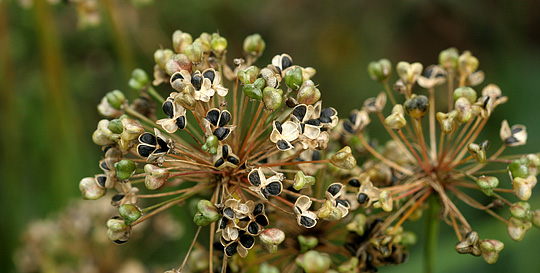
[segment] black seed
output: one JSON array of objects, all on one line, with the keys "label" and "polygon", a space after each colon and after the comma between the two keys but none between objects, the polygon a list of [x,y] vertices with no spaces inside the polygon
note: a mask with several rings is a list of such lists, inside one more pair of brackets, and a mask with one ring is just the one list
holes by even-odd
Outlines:
[{"label": "black seed", "polygon": [[237,249],[238,243],[236,242],[234,242],[225,247],[225,254],[230,257],[236,253],[237,253]]},{"label": "black seed", "polygon": [[319,126],[320,126],[320,122],[321,124],[320,120],[316,119],[311,119],[305,122],[305,123],[310,125]]},{"label": "black seed", "polygon": [[267,188],[263,188],[262,187],[261,192],[265,199],[267,199],[269,195]]},{"label": "black seed", "polygon": [[307,107],[304,105],[299,105],[294,108],[292,113],[299,121],[303,121],[305,115],[307,110]]},{"label": "black seed", "polygon": [[113,219],[122,220],[123,218],[119,216],[114,216],[110,218]]},{"label": "black seed", "polygon": [[119,240],[116,240],[113,242],[120,245],[121,244],[123,244],[127,242],[127,240],[117,239]]},{"label": "black seed", "polygon": [[301,214],[304,212],[299,208],[301,207],[295,206],[294,207],[300,215]]},{"label": "black seed", "polygon": [[486,108],[490,100],[490,98],[491,97],[487,96],[484,101],[483,104],[483,108]]},{"label": "black seed", "polygon": [[369,201],[369,197],[368,195],[364,193],[360,193],[358,196],[358,202],[359,204],[363,204]]},{"label": "black seed", "polygon": [[326,190],[333,196],[335,196],[342,188],[342,186],[341,185],[336,183],[337,184],[334,184],[330,185],[328,189]]},{"label": "black seed", "polygon": [[516,128],[512,128],[511,131],[512,134],[516,134],[522,131],[524,129],[520,127],[514,127]]},{"label": "black seed", "polygon": [[186,125],[186,120],[184,116],[181,116],[176,119],[176,124],[180,130],[185,129]]},{"label": "black seed", "polygon": [[235,215],[234,211],[230,208],[229,207],[225,208],[223,212],[225,216],[226,216],[230,219],[233,219]]},{"label": "black seed", "polygon": [[229,147],[228,145],[224,145],[223,147],[222,145],[222,156],[223,158],[227,158],[229,155]]},{"label": "black seed", "polygon": [[104,175],[100,175],[96,177],[96,181],[100,187],[105,187],[105,186],[107,180],[107,176]]},{"label": "black seed", "polygon": [[321,116],[319,119],[320,122],[323,123],[331,123],[332,121],[330,117]]},{"label": "black seed", "polygon": [[312,154],[312,160],[315,161],[319,160],[321,159],[321,155],[320,151],[316,150],[314,150]]},{"label": "black seed", "polygon": [[[264,205],[261,203],[257,203],[259,204],[255,205],[253,212],[253,215],[258,215],[264,212]],[[258,186],[257,184],[256,186]]]},{"label": "black seed", "polygon": [[279,182],[273,182],[266,186],[266,192],[271,196],[279,195],[281,193],[282,189],[282,184]]},{"label": "black seed", "polygon": [[298,105],[298,103],[294,98],[290,97],[286,100],[286,105],[290,108],[292,108]]},{"label": "black seed", "polygon": [[278,73],[281,74],[282,71],[280,67],[278,66],[274,66]]},{"label": "black seed", "polygon": [[113,202],[117,202],[122,200],[125,196],[124,194],[118,194],[114,195],[111,199]]},{"label": "black seed", "polygon": [[281,151],[286,150],[287,150],[291,148],[291,143],[290,145],[287,141],[283,140],[279,140],[278,139],[277,144],[278,149],[283,150]]},{"label": "black seed", "polygon": [[153,146],[151,146],[140,144],[137,146],[137,150],[140,156],[145,157],[151,156],[150,155],[155,149],[155,147]]},{"label": "black seed", "polygon": [[232,116],[231,115],[228,111],[223,111],[220,116],[219,123],[218,127],[222,127],[229,123],[229,120],[230,122]]},{"label": "black seed", "polygon": [[517,143],[518,141],[515,137],[511,136],[513,137],[510,137],[506,139],[505,139],[504,143],[505,141],[505,144],[510,144]]},{"label": "black seed", "polygon": [[219,224],[219,228],[221,229],[225,229],[229,220],[228,218],[224,217],[222,217]]},{"label": "black seed", "polygon": [[[252,185],[256,187],[260,186],[261,183],[261,179],[257,170],[253,170],[248,176],[248,180]],[[255,208],[257,208],[256,206]]]},{"label": "black seed", "polygon": [[139,141],[140,143],[144,143],[150,145],[156,145],[156,138],[153,134],[149,133],[143,133],[143,134],[139,136]]},{"label": "black seed", "polygon": [[238,158],[233,156],[229,156],[227,159],[227,161],[235,165],[237,165],[239,163],[239,159]]},{"label": "black seed", "polygon": [[229,136],[230,132],[231,131],[227,128],[222,127],[218,127],[213,133],[220,141],[225,139]]},{"label": "black seed", "polygon": [[284,70],[288,68],[292,65],[292,61],[289,57],[285,56],[283,56],[281,62],[281,68]]},{"label": "black seed", "polygon": [[191,80],[191,82],[195,90],[199,91],[201,89],[203,78],[202,79],[201,75],[194,75]]},{"label": "black seed", "polygon": [[336,115],[335,109],[334,111],[332,108],[325,108],[323,109],[322,110],[320,116],[323,117],[331,117],[335,115]]},{"label": "black seed", "polygon": [[340,204],[345,207],[348,208],[350,207],[350,203],[346,200],[342,199],[336,199],[336,201],[339,205]]},{"label": "black seed", "polygon": [[277,121],[274,121],[275,126],[279,133],[282,134],[282,126],[280,122],[276,120]]},{"label": "black seed", "polygon": [[350,115],[349,118],[349,119],[352,124],[356,124],[357,117],[357,113],[354,113]]},{"label": "black seed", "polygon": [[251,222],[248,226],[247,231],[249,233],[255,235],[259,232],[259,224],[255,222]]},{"label": "black seed", "polygon": [[105,160],[100,163],[100,168],[105,171],[109,171],[110,169],[108,166],[106,161]]},{"label": "black seed", "polygon": [[208,70],[203,73],[203,77],[206,78],[210,79],[211,83],[213,83],[215,78],[215,72],[212,70]]},{"label": "black seed", "polygon": [[301,216],[300,219],[300,224],[305,227],[310,228],[316,225],[316,220],[310,218],[305,216]]},{"label": "black seed", "polygon": [[259,225],[263,226],[267,226],[269,223],[267,216],[263,214],[259,215],[255,218],[255,220]]},{"label": "black seed", "polygon": [[167,153],[169,150],[168,146],[166,141],[159,137],[158,136],[157,140],[159,147],[159,148],[154,152],[158,154],[163,153]]},{"label": "black seed", "polygon": [[209,121],[212,125],[217,126],[220,114],[219,110],[215,109],[212,109],[207,112],[207,116],[204,118]]},{"label": "black seed", "polygon": [[174,107],[172,102],[168,100],[164,102],[162,106],[163,111],[166,115],[168,118],[172,118],[174,115]]},{"label": "black seed", "polygon": [[300,124],[301,130],[300,128],[302,135],[304,133],[305,129],[305,123],[300,123]]},{"label": "black seed", "polygon": [[348,121],[344,121],[343,126],[344,130],[351,134],[354,134],[355,132],[354,127],[353,129],[353,125],[352,123]]},{"label": "black seed", "polygon": [[242,246],[247,249],[250,249],[254,244],[254,237],[251,236],[246,234],[239,237],[239,241]]},{"label": "black seed", "polygon": [[354,178],[350,180],[349,180],[348,184],[353,187],[360,187],[361,185],[359,180],[358,179],[354,179]]},{"label": "black seed", "polygon": [[224,159],[222,158],[220,158],[214,163],[214,167],[218,167],[222,165],[224,163]]},{"label": "black seed", "polygon": [[173,74],[171,78],[171,83],[177,80],[184,80],[184,77],[180,74],[182,73],[176,72],[178,73]]}]

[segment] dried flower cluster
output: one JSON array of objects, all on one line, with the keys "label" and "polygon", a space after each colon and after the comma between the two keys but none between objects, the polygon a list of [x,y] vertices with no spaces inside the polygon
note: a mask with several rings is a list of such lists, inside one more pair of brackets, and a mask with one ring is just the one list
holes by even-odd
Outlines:
[{"label": "dried flower cluster", "polygon": [[[130,102],[123,92],[116,90],[108,93],[97,108],[106,119],[100,120],[92,140],[103,148],[104,158],[98,163],[103,173],[80,180],[80,189],[85,199],[99,199],[108,191],[117,191],[110,203],[119,210],[107,223],[109,239],[121,245],[129,240],[132,228],[172,206],[184,205],[187,199],[195,200],[193,223],[199,227],[182,265],[170,272],[237,271],[241,268],[259,267],[263,261],[271,262],[260,267],[264,272],[291,271],[300,268],[307,272],[370,272],[383,265],[404,263],[408,256],[408,247],[416,242],[415,234],[403,229],[403,222],[420,218],[429,197],[433,208],[440,205],[440,217],[455,229],[458,240],[457,252],[483,256],[488,263],[494,263],[504,244],[496,240],[479,238],[452,200],[458,200],[489,213],[506,224],[512,239],[521,240],[533,223],[538,224],[539,213],[531,211],[526,201],[530,198],[540,161],[536,155],[499,157],[505,148],[524,144],[527,137],[524,125],[509,126],[505,120],[501,129],[502,147],[493,154],[488,153],[489,141],[475,142],[494,109],[507,100],[496,85],[485,86],[479,97],[473,87],[483,82],[484,72],[477,71],[478,61],[468,51],[459,55],[455,49],[442,51],[439,64],[423,69],[421,63],[397,63],[399,79],[393,87],[405,101],[399,104],[389,86],[392,65],[385,59],[369,64],[369,75],[384,84],[387,92],[365,101],[361,109],[353,111],[347,120],[339,120],[337,110],[322,104],[320,91],[314,81],[315,68],[298,66],[287,53],[273,57],[270,65],[254,66],[266,45],[259,34],[248,36],[243,42],[244,56],[233,60],[233,67],[227,61],[227,40],[218,34],[203,33],[196,40],[188,33],[177,31],[172,36],[172,48],[156,50],[153,82],[141,68],[134,71],[128,85],[138,91],[138,97]],[[392,139],[380,147],[368,139],[366,128],[372,118],[381,120]],[[506,164],[502,171],[510,173],[512,188],[498,187],[499,182],[492,169],[482,172],[485,167],[494,164]],[[493,202],[485,206],[466,193],[474,188],[493,198]],[[448,98],[448,108],[442,113],[435,104],[435,93]],[[196,242],[202,230],[209,233],[210,243],[206,249]],[[511,216],[507,221],[494,210],[506,204],[510,207]],[[513,203],[501,195],[512,192],[521,202]],[[157,90],[169,93],[164,99]],[[446,93],[440,86],[447,83]],[[386,106],[388,97],[392,105]]]}]

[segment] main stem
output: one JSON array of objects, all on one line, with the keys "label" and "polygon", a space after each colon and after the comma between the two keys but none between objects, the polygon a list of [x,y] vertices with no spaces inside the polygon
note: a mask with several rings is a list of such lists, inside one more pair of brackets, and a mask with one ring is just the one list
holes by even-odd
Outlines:
[{"label": "main stem", "polygon": [[427,210],[426,221],[425,219],[426,238],[424,244],[424,273],[430,273],[435,272],[435,263],[437,246],[438,242],[439,228],[440,223],[438,217],[437,217],[439,209],[439,201],[435,195],[431,195],[428,199],[428,204],[429,206]]}]

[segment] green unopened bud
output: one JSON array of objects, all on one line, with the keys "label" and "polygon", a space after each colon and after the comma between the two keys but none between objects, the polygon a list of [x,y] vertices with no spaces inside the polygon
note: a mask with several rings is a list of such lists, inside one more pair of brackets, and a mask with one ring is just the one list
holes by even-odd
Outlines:
[{"label": "green unopened bud", "polygon": [[95,178],[91,177],[86,177],[81,180],[79,184],[79,188],[84,199],[95,200],[100,198],[106,193],[106,189],[101,187],[100,188],[97,182],[96,184]]},{"label": "green unopened bud", "polygon": [[329,255],[325,253],[320,253],[314,250],[312,250],[302,255],[297,257],[296,260],[297,265],[301,267],[306,273],[326,273],[330,267],[331,263],[331,259]]},{"label": "green unopened bud", "polygon": [[404,116],[404,110],[402,105],[398,104],[397,104],[393,107],[392,112],[385,120],[385,125],[392,129],[397,130],[398,130],[406,126],[407,122]]},{"label": "green unopened bud", "polygon": [[512,205],[510,208],[510,212],[512,216],[519,219],[523,219],[528,217],[529,216],[530,208],[530,204],[526,202],[520,201],[522,202],[517,202],[513,204]]},{"label": "green unopened bud", "polygon": [[191,85],[187,85],[183,90],[183,92],[178,93],[174,98],[175,102],[179,104],[183,107],[187,109],[194,110],[197,102],[197,101],[194,96],[195,92],[194,87]]},{"label": "green unopened bud", "polygon": [[145,87],[149,82],[150,81],[148,76],[145,71],[139,68],[132,70],[132,72],[131,77],[128,84],[132,88],[136,90],[139,90]]},{"label": "green unopened bud", "polygon": [[112,131],[113,133],[118,134],[122,133],[123,129],[122,123],[121,120],[122,117],[118,119],[115,119],[111,120],[108,124],[108,129]]},{"label": "green unopened bud", "polygon": [[296,67],[294,68],[288,69],[285,74],[285,80],[288,87],[294,90],[298,89],[301,85],[302,85],[303,81],[302,69],[300,67]]},{"label": "green unopened bud", "polygon": [[404,82],[408,84],[414,84],[419,76],[421,75],[423,69],[423,65],[422,64],[417,62],[412,64],[407,63],[409,62],[402,62],[404,61],[397,63],[396,70],[397,73],[403,81]]},{"label": "green unopened bud", "polygon": [[258,101],[262,100],[263,96],[263,93],[261,89],[257,87],[253,84],[247,84],[243,86],[243,91],[246,96],[252,99],[258,100]]},{"label": "green unopened bud", "polygon": [[478,178],[477,183],[477,184],[482,191],[482,192],[488,196],[491,196],[493,193],[493,189],[494,189],[498,186],[499,182],[498,178],[493,176],[482,176]]},{"label": "green unopened bud", "polygon": [[107,99],[107,100],[111,106],[117,109],[121,109],[121,107],[126,101],[125,95],[121,91],[117,90],[113,90],[105,95],[105,96]]},{"label": "green unopened bud", "polygon": [[447,49],[440,52],[439,57],[439,64],[447,70],[454,69],[457,67],[458,57],[459,59],[459,54],[457,49],[452,47]]},{"label": "green unopened bud", "polygon": [[353,232],[357,233],[360,237],[364,234],[367,221],[367,217],[363,214],[359,213],[361,214],[354,215],[356,216],[346,225],[347,230]]},{"label": "green unopened bud", "polygon": [[258,78],[259,72],[260,72],[258,67],[254,66],[251,66],[243,70],[238,71],[238,79],[244,84],[251,84],[255,82]]},{"label": "green unopened bud", "polygon": [[516,159],[510,163],[508,168],[513,178],[519,177],[521,178],[525,178],[529,176],[529,169],[526,163],[524,162],[520,159]]},{"label": "green unopened bud", "polygon": [[282,93],[280,89],[276,89],[271,87],[265,87],[263,91],[263,101],[265,105],[266,109],[271,110],[273,110],[272,111],[277,109],[282,105],[283,101]]},{"label": "green unopened bud", "polygon": [[269,229],[265,229],[259,236],[259,238],[264,245],[265,243],[265,245],[270,253],[276,253],[277,251],[277,246],[282,243],[285,239],[285,234],[282,230],[275,228],[271,228]]},{"label": "green unopened bud", "polygon": [[380,82],[386,82],[389,78],[391,74],[392,70],[392,66],[390,61],[386,59],[381,59],[378,61],[374,61],[369,63],[368,68],[368,73],[370,77],[372,80],[376,80]]},{"label": "green unopened bud", "polygon": [[302,171],[298,171],[295,175],[293,182],[293,188],[298,191],[303,188],[306,187],[312,186],[315,182],[315,177],[311,176],[306,176]]},{"label": "green unopened bud", "polygon": [[489,146],[489,142],[490,141],[486,140],[479,144],[471,143],[467,146],[468,150],[475,160],[479,162],[480,163],[485,163],[487,159],[486,153],[487,149]]},{"label": "green unopened bud", "polygon": [[498,259],[499,254],[504,248],[504,244],[498,240],[486,239],[481,242],[479,246],[482,253],[482,255],[485,261],[489,264],[494,264]]},{"label": "green unopened bud", "polygon": [[266,46],[264,41],[261,36],[262,35],[256,34],[252,34],[254,35],[247,36],[244,41],[243,44],[243,49],[245,53],[252,56],[257,57],[261,56]]},{"label": "green unopened bud", "polygon": [[129,230],[129,226],[125,224],[125,221],[116,217],[117,218],[112,218],[107,221],[106,225],[108,229],[113,231],[116,232],[125,232]]},{"label": "green unopened bud", "polygon": [[459,56],[458,61],[458,69],[461,73],[469,75],[476,71],[478,69],[479,63],[478,59],[472,55],[470,51],[465,51]]},{"label": "green unopened bud", "polygon": [[122,180],[129,179],[136,169],[136,165],[133,161],[126,159],[124,159],[120,161],[115,163],[114,166],[116,170],[116,174],[119,180]]},{"label": "green unopened bud", "polygon": [[321,94],[318,88],[316,88],[314,83],[310,80],[306,80],[302,85],[298,91],[297,98],[298,103],[303,104],[310,105],[315,103],[320,99],[321,95]]},{"label": "green unopened bud", "polygon": [[169,175],[169,170],[165,168],[161,168],[157,166],[151,164],[147,164],[144,166],[145,176],[145,186],[150,190],[154,190],[158,189],[162,187]]},{"label": "green unopened bud", "polygon": [[219,55],[221,55],[226,49],[228,44],[227,39],[216,34],[214,34],[213,36],[212,34],[211,46],[212,50],[218,54]]},{"label": "green unopened bud", "polygon": [[469,87],[465,86],[464,86],[456,89],[455,89],[453,93],[454,101],[456,101],[460,98],[463,97],[467,99],[471,104],[475,103],[477,98],[477,92],[473,89]]},{"label": "green unopened bud", "polygon": [[414,118],[422,118],[428,112],[429,108],[429,101],[427,97],[423,95],[419,95],[413,94],[410,98],[405,101],[404,105],[404,109],[407,114]]},{"label": "green unopened bud", "polygon": [[125,221],[126,225],[130,225],[130,224],[138,219],[142,216],[142,212],[140,208],[133,204],[125,204],[119,207],[119,214]]},{"label": "green unopened bud", "polygon": [[174,54],[174,53],[172,50],[168,49],[159,49],[155,51],[154,55],[154,59],[156,63],[160,68],[165,69],[166,67],[166,63],[171,59]]},{"label": "green unopened bud", "polygon": [[335,154],[331,156],[330,161],[336,167],[344,169],[349,170],[353,169],[356,165],[356,160],[352,154],[352,149],[348,146],[346,146],[340,150]]},{"label": "green unopened bud", "polygon": [[202,44],[197,42],[195,42],[192,44],[185,47],[184,53],[188,58],[191,62],[196,63],[200,63],[202,59],[203,49]]},{"label": "green unopened bud", "polygon": [[531,220],[533,225],[538,228],[540,228],[540,209],[535,210],[532,214],[532,220]]},{"label": "green unopened bud", "polygon": [[516,241],[520,241],[524,238],[526,231],[530,229],[532,227],[532,223],[531,222],[526,220],[520,219],[514,217],[510,217],[507,223],[508,229],[508,233],[512,239]]},{"label": "green unopened bud", "polygon": [[206,143],[208,146],[209,147],[217,147],[219,143],[218,142],[218,138],[214,135],[212,135],[207,138]]},{"label": "green unopened bud", "polygon": [[197,204],[197,211],[195,215],[193,220],[197,225],[201,226],[205,226],[216,221],[220,219],[221,215],[213,203],[207,200],[200,200]]},{"label": "green unopened bud", "polygon": [[173,48],[176,53],[183,53],[185,49],[188,45],[192,44],[193,40],[192,36],[188,33],[183,32],[179,30],[177,30],[173,33],[172,38]]},{"label": "green unopened bud", "polygon": [[319,242],[317,238],[313,236],[307,236],[299,235],[297,238],[298,241],[301,248],[301,252],[304,253],[311,249],[315,248],[318,244]]}]

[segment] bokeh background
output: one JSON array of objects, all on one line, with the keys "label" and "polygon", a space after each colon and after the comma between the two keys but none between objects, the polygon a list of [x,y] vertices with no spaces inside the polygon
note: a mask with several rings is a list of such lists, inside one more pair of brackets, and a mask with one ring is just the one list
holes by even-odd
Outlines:
[{"label": "bokeh background", "polygon": [[[452,0],[366,1],[300,1],[231,0],[183,1],[97,0],[97,14],[101,19],[100,25],[83,28],[77,5],[70,0],[53,5],[43,0],[0,0],[0,163],[1,169],[0,192],[0,272],[14,272],[13,255],[15,248],[21,244],[21,233],[29,222],[51,215],[79,197],[78,183],[81,178],[99,172],[97,163],[101,155],[100,149],[92,143],[91,136],[99,118],[95,107],[105,93],[114,89],[129,91],[127,83],[131,69],[139,67],[151,73],[153,65],[153,51],[161,46],[170,48],[172,32],[177,29],[191,33],[195,38],[202,32],[218,32],[229,40],[229,59],[240,56],[243,37],[256,32],[264,37],[267,48],[260,63],[268,62],[274,54],[289,53],[296,63],[317,68],[316,79],[326,104],[336,107],[342,117],[383,89],[366,75],[366,65],[385,56],[395,64],[399,61],[419,61],[425,64],[436,63],[439,51],[452,46],[462,50],[470,50],[480,61],[480,68],[486,72],[486,83],[497,83],[510,100],[496,111],[483,136],[497,140],[500,123],[505,118],[512,124],[520,123],[528,126],[529,142],[526,147],[515,149],[516,152],[539,152],[540,116],[540,1],[456,1]],[[469,218],[481,236],[502,239],[506,247],[496,265],[486,265],[482,259],[457,254],[453,249],[456,240],[452,231],[442,224],[436,272],[537,272],[540,267],[540,231],[533,228],[520,243],[512,242],[501,222],[474,211],[468,211]],[[398,267],[381,268],[380,272],[421,272],[422,253],[419,241],[407,263]],[[158,257],[172,266],[179,264],[187,247],[184,241],[168,246],[167,254]],[[540,208],[540,197],[531,202],[533,208]],[[421,234],[422,222],[413,227]],[[191,238],[188,229],[185,238]]]}]

